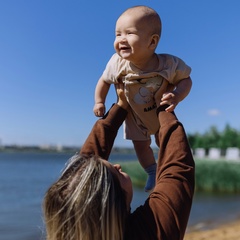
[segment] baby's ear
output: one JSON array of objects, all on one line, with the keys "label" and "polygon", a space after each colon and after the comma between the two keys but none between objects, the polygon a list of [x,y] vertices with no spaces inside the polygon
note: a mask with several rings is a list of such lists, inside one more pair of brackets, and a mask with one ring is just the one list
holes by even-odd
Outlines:
[{"label": "baby's ear", "polygon": [[153,34],[151,37],[150,48],[152,49],[156,49],[157,46],[160,38],[161,37],[157,34]]}]

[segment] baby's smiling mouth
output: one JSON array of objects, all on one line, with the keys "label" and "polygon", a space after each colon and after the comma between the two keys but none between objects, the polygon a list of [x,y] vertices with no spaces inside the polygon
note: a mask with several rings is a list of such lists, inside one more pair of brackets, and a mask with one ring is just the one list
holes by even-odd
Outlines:
[{"label": "baby's smiling mouth", "polygon": [[120,50],[129,50],[131,48],[127,47],[120,47]]}]

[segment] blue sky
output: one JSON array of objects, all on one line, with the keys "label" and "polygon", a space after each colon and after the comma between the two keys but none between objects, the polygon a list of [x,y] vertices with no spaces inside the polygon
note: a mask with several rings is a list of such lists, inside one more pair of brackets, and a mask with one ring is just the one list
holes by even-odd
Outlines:
[{"label": "blue sky", "polygon": [[[239,130],[240,126],[240,83],[239,79],[240,37],[240,1],[236,0],[211,1],[207,0],[195,1],[190,0],[146,1],[119,1],[35,0],[0,0],[0,137],[2,144],[39,145],[52,144],[56,145],[81,146],[97,118],[93,115],[94,91],[96,83],[103,71],[108,60],[114,52],[113,46],[115,22],[118,17],[126,8],[136,5],[147,5],[153,8],[160,14],[163,26],[162,36],[156,52],[173,54],[181,58],[192,67],[191,75],[193,82],[192,90],[188,97],[178,105],[176,112],[188,133],[204,132],[214,125],[221,131],[227,123]],[[131,142],[123,139],[121,128],[116,141],[116,146],[132,146]],[[116,99],[115,94],[112,88],[107,98],[108,109]]]}]

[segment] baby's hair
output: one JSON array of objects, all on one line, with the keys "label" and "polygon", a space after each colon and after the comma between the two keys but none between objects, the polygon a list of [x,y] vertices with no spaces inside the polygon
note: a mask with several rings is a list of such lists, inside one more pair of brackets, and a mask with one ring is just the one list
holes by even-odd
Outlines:
[{"label": "baby's hair", "polygon": [[122,13],[122,15],[127,14],[125,13],[130,13],[133,11],[139,11],[139,13],[142,12],[142,19],[148,23],[149,27],[150,31],[151,29],[151,34],[158,34],[160,38],[161,37],[161,33],[162,27],[161,19],[158,13],[153,9],[149,7],[140,5],[138,6],[134,6],[129,8]]}]

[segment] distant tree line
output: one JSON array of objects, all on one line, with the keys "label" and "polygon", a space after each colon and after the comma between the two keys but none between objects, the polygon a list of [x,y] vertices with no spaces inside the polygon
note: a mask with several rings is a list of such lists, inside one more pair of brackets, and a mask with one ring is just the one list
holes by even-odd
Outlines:
[{"label": "distant tree line", "polygon": [[203,148],[207,151],[211,148],[218,148],[224,151],[228,148],[231,147],[235,147],[240,148],[240,131],[237,130],[233,128],[228,124],[227,123],[223,131],[221,132],[214,126],[210,127],[210,129],[204,133],[202,134],[197,133],[193,134],[188,134],[189,144],[190,142],[191,147],[193,150],[197,148]]}]

